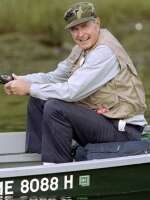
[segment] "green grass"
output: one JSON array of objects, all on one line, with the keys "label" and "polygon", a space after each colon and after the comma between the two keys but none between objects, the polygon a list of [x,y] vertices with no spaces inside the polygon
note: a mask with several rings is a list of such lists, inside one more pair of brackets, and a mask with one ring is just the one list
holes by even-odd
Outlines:
[{"label": "green grass", "polygon": [[[63,19],[64,11],[73,3],[78,1],[72,0],[62,0],[64,1],[56,0],[0,0],[0,73],[9,73],[14,72],[17,74],[23,74],[42,71],[48,71],[55,67],[58,62],[67,56],[68,53],[72,44],[69,35],[64,30],[64,23]],[[149,40],[150,32],[150,0],[92,0],[96,6],[97,13],[101,18],[101,23],[102,27],[108,27],[121,41],[129,53],[137,67],[141,77],[144,83],[147,99],[148,108],[146,114],[147,118],[150,124],[150,87],[149,80],[150,68],[149,70],[150,62],[150,44]],[[21,131],[25,129],[26,121],[26,109],[28,97],[23,97],[9,96],[5,95],[1,85],[0,88],[0,131]],[[143,26],[143,28],[140,32],[135,29],[135,24],[140,22]]]},{"label": "green grass", "polygon": [[[14,72],[17,74],[23,74],[42,71],[43,72],[49,71],[56,66],[58,62],[68,55],[68,50],[62,48],[47,46],[38,38],[33,37],[32,35],[16,33],[11,33],[0,36],[0,73],[9,73]],[[26,122],[26,110],[28,97],[24,97],[10,96],[5,95],[2,86],[0,86],[0,131],[20,131],[25,130]],[[136,62],[140,75],[143,81],[147,97],[147,101],[148,107],[146,114],[146,116],[150,124],[150,89],[149,78],[150,70],[149,66],[150,62],[149,55],[149,34],[145,34],[144,40],[144,43],[138,44],[141,39],[141,33],[132,32],[134,33],[129,34],[122,40],[129,52],[131,56]]]},{"label": "green grass", "polygon": [[[65,10],[73,3],[79,1],[75,0],[62,0],[64,1],[56,0],[0,0],[0,33],[12,32],[45,33],[49,34],[51,44],[58,45],[62,44],[65,39],[66,41],[66,37],[65,31],[63,31],[64,26],[64,22],[63,17]],[[117,0],[91,0],[95,5],[97,11],[97,15],[101,17],[102,21],[102,25],[105,26],[110,27],[113,31],[117,31],[118,24],[135,23],[142,20],[150,20],[150,0],[121,0],[123,1]]]},{"label": "green grass", "polygon": [[0,131],[11,131],[9,132],[16,130],[16,131],[20,131],[25,130],[26,120],[26,113],[27,101],[27,97],[23,97],[9,96],[5,95],[3,91],[2,86],[0,86],[0,94],[1,98],[0,109]]}]

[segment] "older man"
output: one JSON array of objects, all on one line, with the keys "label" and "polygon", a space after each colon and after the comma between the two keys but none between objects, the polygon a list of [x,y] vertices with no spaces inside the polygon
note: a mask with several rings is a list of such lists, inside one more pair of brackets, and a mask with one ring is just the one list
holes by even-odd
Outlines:
[{"label": "older man", "polygon": [[131,60],[122,46],[110,32],[104,29],[100,29],[100,19],[96,15],[95,9],[92,3],[85,2],[81,2],[75,4],[65,12],[64,18],[66,22],[65,29],[69,31],[76,45],[68,57],[64,61],[60,62],[54,71],[46,73],[39,73],[22,76],[18,76],[14,75],[14,80],[4,85],[7,94],[24,95],[30,94],[28,110],[27,137],[26,146],[27,152],[34,152],[41,153],[43,162],[63,163],[72,161],[71,150],[71,143],[74,138],[80,145],[84,146],[88,143],[96,143],[117,141],[140,140],[141,134],[143,127],[146,123],[144,116],[144,112],[146,107],[143,88],[138,76],[135,68]]}]

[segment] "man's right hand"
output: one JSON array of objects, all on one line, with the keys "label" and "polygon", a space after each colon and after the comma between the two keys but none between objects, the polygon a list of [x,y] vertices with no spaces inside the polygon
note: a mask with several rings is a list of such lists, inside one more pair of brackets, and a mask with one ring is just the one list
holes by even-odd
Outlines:
[{"label": "man's right hand", "polygon": [[21,96],[29,94],[30,92],[31,83],[30,83],[27,81],[17,76],[18,77],[13,77],[18,79],[15,79],[5,84],[4,87],[5,93],[8,95],[16,95]]}]

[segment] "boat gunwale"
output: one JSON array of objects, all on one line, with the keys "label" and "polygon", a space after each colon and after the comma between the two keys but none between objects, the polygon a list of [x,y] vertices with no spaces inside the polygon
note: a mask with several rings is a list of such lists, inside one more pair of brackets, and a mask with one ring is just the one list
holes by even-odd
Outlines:
[{"label": "boat gunwale", "polygon": [[121,167],[125,166],[143,164],[150,163],[150,154],[141,154],[143,155],[127,156],[123,157],[111,158],[96,160],[85,161],[75,162],[65,163],[57,164],[43,165],[31,166],[19,167],[5,168],[1,168],[0,171],[0,178],[20,177],[24,176],[41,175],[47,174],[66,173],[71,173],[79,171],[83,171],[92,170],[109,168],[114,167]]}]

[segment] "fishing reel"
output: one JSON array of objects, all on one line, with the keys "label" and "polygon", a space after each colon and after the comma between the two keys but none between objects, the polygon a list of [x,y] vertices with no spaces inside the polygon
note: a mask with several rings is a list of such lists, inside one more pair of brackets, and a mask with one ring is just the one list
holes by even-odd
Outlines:
[{"label": "fishing reel", "polygon": [[5,84],[13,80],[14,80],[14,79],[12,75],[4,74],[0,74],[0,82],[1,84]]}]

